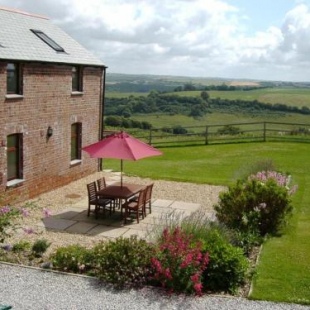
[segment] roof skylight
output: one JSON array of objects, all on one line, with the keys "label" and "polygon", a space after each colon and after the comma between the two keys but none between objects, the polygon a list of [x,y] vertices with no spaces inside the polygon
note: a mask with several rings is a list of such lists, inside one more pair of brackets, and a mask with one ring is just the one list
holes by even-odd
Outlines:
[{"label": "roof skylight", "polygon": [[58,44],[52,39],[48,36],[42,31],[41,30],[29,29],[35,34],[43,41],[55,50],[55,51],[60,52],[65,52],[65,50]]}]

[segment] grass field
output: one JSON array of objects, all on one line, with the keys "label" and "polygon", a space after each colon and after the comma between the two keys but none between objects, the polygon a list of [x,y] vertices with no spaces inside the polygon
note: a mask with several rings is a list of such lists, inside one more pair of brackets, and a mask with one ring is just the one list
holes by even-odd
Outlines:
[{"label": "grass field", "polygon": [[[310,88],[290,88],[271,88],[261,89],[246,91],[208,91],[210,98],[220,98],[225,99],[234,100],[238,99],[251,101],[256,100],[260,102],[274,104],[278,103],[285,104],[291,106],[303,107],[304,106],[310,108]],[[106,92],[106,97],[119,98],[129,97],[130,95],[137,96],[147,96],[149,93],[130,93],[110,92]],[[181,96],[200,96],[201,91],[186,91],[182,92],[175,92],[171,93]]]},{"label": "grass field", "polygon": [[[251,101],[256,100],[260,102],[274,104],[278,103],[285,104],[291,106],[303,107],[304,106],[310,108],[310,88],[267,88],[265,89],[261,89],[246,91],[208,91],[210,98],[219,98],[233,100],[237,99]],[[177,94],[181,96],[199,96],[202,91],[187,91],[185,92],[177,92],[172,94]]]},{"label": "grass field", "polygon": [[[294,213],[286,233],[281,237],[269,239],[264,246],[258,265],[251,298],[256,299],[310,304],[310,230],[309,226],[310,216],[310,191],[308,190],[310,185],[309,144],[295,143],[247,143],[245,144],[231,144],[190,147],[174,147],[161,149],[165,155],[134,162],[128,160],[124,164],[124,171],[129,175],[135,175],[146,178],[172,180],[178,181],[222,185],[230,185],[256,162],[263,160],[272,160],[278,170],[291,174],[294,182],[298,184],[299,188],[293,199]],[[110,168],[119,171],[120,162],[116,160],[104,160],[104,168]]]},{"label": "grass field", "polygon": [[166,115],[160,114],[156,115],[146,114],[134,114],[131,118],[135,120],[148,122],[152,124],[153,128],[172,127],[178,125],[182,125],[183,127],[196,126],[216,125],[221,124],[247,123],[252,122],[257,122],[272,121],[279,122],[309,124],[309,115],[304,115],[293,113],[288,114],[280,113],[249,114],[241,113],[223,113],[215,112],[206,115],[198,119],[184,115]]}]

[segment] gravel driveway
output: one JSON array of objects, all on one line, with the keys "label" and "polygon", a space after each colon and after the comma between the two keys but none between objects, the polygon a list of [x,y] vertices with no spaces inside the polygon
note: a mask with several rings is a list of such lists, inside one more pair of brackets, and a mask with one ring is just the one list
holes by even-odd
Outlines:
[{"label": "gravel driveway", "polygon": [[132,310],[149,309],[183,309],[234,310],[303,310],[310,309],[310,307],[293,304],[274,303],[262,301],[252,301],[241,298],[209,296],[200,297],[170,296],[166,296],[163,292],[150,288],[146,288],[139,290],[117,291],[109,288],[99,283],[97,279],[73,275],[69,275],[6,264],[0,264],[0,303],[10,305],[17,310],[71,310],[76,309],[80,310],[111,309],[119,310],[128,309]]}]

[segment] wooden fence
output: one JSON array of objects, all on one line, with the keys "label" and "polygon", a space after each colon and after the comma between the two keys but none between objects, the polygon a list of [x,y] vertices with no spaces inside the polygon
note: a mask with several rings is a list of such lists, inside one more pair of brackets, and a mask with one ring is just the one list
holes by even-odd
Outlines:
[{"label": "wooden fence", "polygon": [[189,144],[206,144],[232,143],[253,142],[280,141],[301,142],[310,143],[310,124],[283,123],[273,122],[253,122],[251,123],[236,123],[186,127],[176,126],[178,127],[153,128],[149,130],[123,129],[137,138],[157,147],[184,145]]}]

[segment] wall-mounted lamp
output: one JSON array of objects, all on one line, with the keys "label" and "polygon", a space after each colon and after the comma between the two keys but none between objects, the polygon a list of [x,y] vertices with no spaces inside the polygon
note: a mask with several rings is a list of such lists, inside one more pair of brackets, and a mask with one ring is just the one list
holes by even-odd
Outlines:
[{"label": "wall-mounted lamp", "polygon": [[48,126],[47,133],[47,137],[51,137],[53,134],[53,130],[51,126]]}]

